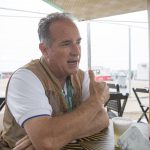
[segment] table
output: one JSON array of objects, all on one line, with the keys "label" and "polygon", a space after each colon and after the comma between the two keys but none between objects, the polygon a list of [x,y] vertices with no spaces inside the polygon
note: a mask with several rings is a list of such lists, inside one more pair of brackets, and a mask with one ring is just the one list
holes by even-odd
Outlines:
[{"label": "table", "polygon": [[110,123],[108,128],[106,129],[105,129],[98,134],[97,134],[98,136],[98,140],[96,140],[96,136],[92,136],[85,138],[79,139],[77,143],[71,143],[65,146],[62,150],[66,150],[70,149],[75,150],[90,150],[88,149],[93,150],[115,150],[114,141],[114,132],[113,123],[111,119],[110,118]]}]

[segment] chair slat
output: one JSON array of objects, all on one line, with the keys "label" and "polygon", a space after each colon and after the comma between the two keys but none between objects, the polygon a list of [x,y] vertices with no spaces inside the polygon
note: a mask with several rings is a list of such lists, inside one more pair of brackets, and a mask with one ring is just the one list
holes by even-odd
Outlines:
[{"label": "chair slat", "polygon": [[1,111],[5,104],[5,97],[0,97],[0,111]]}]

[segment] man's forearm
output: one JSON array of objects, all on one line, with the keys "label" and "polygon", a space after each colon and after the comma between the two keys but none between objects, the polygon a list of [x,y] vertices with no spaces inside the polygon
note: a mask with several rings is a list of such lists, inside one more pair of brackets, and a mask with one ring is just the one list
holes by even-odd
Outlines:
[{"label": "man's forearm", "polygon": [[[50,118],[51,119],[44,119],[43,117],[41,121],[39,117],[31,120],[26,123],[25,124],[25,128],[27,133],[31,139],[31,140],[33,144],[37,150],[46,149],[59,149],[63,147],[65,145],[73,140],[79,138],[77,137],[82,137],[88,135],[94,134],[93,130],[95,122],[93,122],[94,118],[99,118],[97,117],[96,117],[102,108],[101,107],[97,102],[91,100],[87,100],[87,101],[80,105],[77,109],[70,113],[66,114],[62,116]],[[41,132],[40,133],[39,128],[43,128]],[[36,125],[34,127],[33,123],[34,124]],[[40,139],[38,138],[40,135]],[[89,133],[86,132],[88,131]],[[44,144],[47,143],[49,144]]]},{"label": "man's forearm", "polygon": [[105,109],[104,108],[99,112],[98,112],[96,116],[95,116],[91,122],[93,123],[88,124],[85,126],[84,127],[83,134],[79,135],[81,136],[77,138],[81,138],[86,137],[92,135],[101,131],[107,127],[108,127],[109,123],[109,118],[107,113]]}]

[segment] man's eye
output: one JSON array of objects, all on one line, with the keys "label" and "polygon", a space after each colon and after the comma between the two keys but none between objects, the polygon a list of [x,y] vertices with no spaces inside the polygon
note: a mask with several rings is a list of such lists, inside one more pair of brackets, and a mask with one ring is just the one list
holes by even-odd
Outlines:
[{"label": "man's eye", "polygon": [[66,43],[62,43],[62,46],[67,46],[71,44],[68,42],[64,42]]},{"label": "man's eye", "polygon": [[75,42],[79,45],[81,44],[81,41],[79,41]]},{"label": "man's eye", "polygon": [[65,43],[62,45],[67,46],[71,43]]}]

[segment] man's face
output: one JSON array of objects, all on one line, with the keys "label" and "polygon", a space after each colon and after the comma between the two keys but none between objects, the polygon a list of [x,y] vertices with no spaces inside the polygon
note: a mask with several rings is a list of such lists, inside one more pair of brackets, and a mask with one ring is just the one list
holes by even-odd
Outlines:
[{"label": "man's face", "polygon": [[81,39],[79,32],[77,28],[73,23],[68,20],[64,20],[66,21],[58,21],[52,24],[52,25],[49,30],[50,30],[52,37],[53,40],[52,43],[47,50],[48,56],[48,62],[47,60],[50,69],[55,75],[61,77],[65,77],[71,74],[73,74],[77,72],[79,64],[80,59],[81,51],[80,45]]}]

